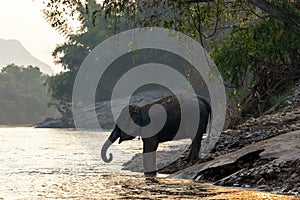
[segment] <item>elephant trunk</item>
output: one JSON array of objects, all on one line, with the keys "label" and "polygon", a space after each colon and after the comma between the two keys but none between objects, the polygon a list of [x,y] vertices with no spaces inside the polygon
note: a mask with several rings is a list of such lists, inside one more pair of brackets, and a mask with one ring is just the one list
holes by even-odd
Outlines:
[{"label": "elephant trunk", "polygon": [[101,151],[101,156],[103,161],[107,163],[110,163],[112,161],[113,157],[112,153],[109,154],[109,158],[107,158],[106,153],[107,153],[107,149],[112,145],[112,142],[109,140],[107,140],[103,145]]},{"label": "elephant trunk", "polygon": [[103,145],[101,151],[101,156],[103,161],[107,163],[109,163],[113,160],[113,156],[112,153],[109,153],[109,159],[106,154],[107,154],[107,151],[110,146],[117,140],[119,136],[118,137],[116,133],[114,132],[116,131],[113,131],[109,138],[110,139],[107,139],[105,143]]}]

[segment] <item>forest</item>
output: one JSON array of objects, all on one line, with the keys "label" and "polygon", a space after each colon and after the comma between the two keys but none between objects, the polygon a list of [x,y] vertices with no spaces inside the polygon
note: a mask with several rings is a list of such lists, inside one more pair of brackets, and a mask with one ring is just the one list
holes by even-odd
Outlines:
[{"label": "forest", "polygon": [[25,66],[18,66],[14,64],[11,64],[1,69],[0,76],[0,92],[1,96],[0,103],[0,125],[9,125],[24,124],[24,125],[37,123],[43,121],[45,118],[59,116],[57,111],[53,108],[49,108],[50,96],[47,89],[44,84],[48,76],[40,72],[39,68],[31,66],[23,67]]},{"label": "forest", "polygon": [[[238,124],[253,116],[258,117],[274,106],[278,106],[284,98],[286,92],[299,78],[300,24],[300,5],[298,1],[288,0],[245,0],[237,1],[215,0],[199,0],[191,1],[185,0],[141,1],[122,0],[118,1],[106,0],[100,3],[94,0],[89,0],[84,2],[78,1],[50,1],[45,5],[44,16],[49,23],[67,38],[65,43],[58,45],[53,54],[56,62],[62,65],[65,71],[55,76],[48,78],[46,83],[51,95],[51,103],[64,115],[71,112],[72,87],[78,70],[83,60],[95,46],[114,34],[133,28],[152,26],[161,27],[179,31],[198,40],[210,54],[222,75],[230,102],[227,119],[230,127]],[[80,21],[80,26],[75,29],[68,20],[71,16],[74,21]],[[105,96],[105,92],[99,95]]]}]

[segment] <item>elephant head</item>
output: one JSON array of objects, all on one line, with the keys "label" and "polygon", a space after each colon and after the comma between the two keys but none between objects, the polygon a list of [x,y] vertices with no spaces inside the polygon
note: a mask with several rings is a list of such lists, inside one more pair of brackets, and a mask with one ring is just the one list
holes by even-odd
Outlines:
[{"label": "elephant head", "polygon": [[[129,105],[122,110],[119,117],[118,116],[117,122],[112,132],[109,137],[103,145],[101,151],[101,156],[103,161],[107,163],[111,162],[113,158],[113,157],[112,153],[109,154],[109,158],[107,158],[107,151],[110,146],[118,139],[119,139],[119,144],[127,140],[131,140],[138,136],[138,129],[141,121],[141,114],[140,116],[141,107],[140,107],[133,105]],[[120,128],[119,124],[122,124],[122,127],[129,131],[128,133],[124,131]],[[128,113],[129,110],[129,115]]]}]

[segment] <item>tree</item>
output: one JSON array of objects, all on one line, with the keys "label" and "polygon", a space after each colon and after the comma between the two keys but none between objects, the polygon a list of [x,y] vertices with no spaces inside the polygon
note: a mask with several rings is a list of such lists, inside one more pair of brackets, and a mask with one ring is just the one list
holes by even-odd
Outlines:
[{"label": "tree", "polygon": [[53,116],[57,114],[54,110],[49,108],[48,104],[50,100],[50,97],[47,92],[47,89],[44,85],[44,81],[46,80],[46,76],[40,72],[39,68],[30,66],[26,67],[21,67],[11,64],[2,69],[0,75],[0,92],[1,96],[0,103],[0,124],[33,124],[42,121],[46,117]]},{"label": "tree", "polygon": [[[114,16],[125,16],[130,20],[134,21],[138,24],[145,26],[154,25],[163,26],[176,29],[192,36],[198,35],[201,39],[213,35],[220,26],[223,20],[235,20],[234,24],[241,25],[250,21],[252,16],[260,17],[259,13],[262,11],[278,19],[283,20],[291,24],[299,30],[299,2],[292,0],[241,0],[237,1],[215,0],[153,0],[149,1],[143,0],[104,0],[102,7],[92,11],[92,17],[96,18],[104,14],[109,17],[114,22]],[[71,13],[72,17],[78,15],[78,8],[91,4],[91,1],[78,1],[74,0],[68,1],[59,0],[54,2],[48,3],[47,7],[45,11],[48,20],[54,27],[66,34],[70,30],[67,19]],[[213,32],[208,35],[203,33],[211,28]]]},{"label": "tree", "polygon": [[[89,8],[91,1],[84,2],[73,0],[67,2],[59,0],[49,3],[45,9],[50,23],[64,33],[70,33],[68,28],[63,28],[68,25],[67,18],[70,13],[81,16],[82,10],[89,14],[90,25],[97,26],[96,21],[105,21],[110,29],[115,32],[119,31],[120,19],[131,21],[134,27],[159,26],[180,31],[199,40],[208,51],[213,50],[212,55],[216,61],[219,69],[223,73],[229,92],[235,94],[234,105],[238,105],[237,110],[238,114],[253,116],[260,114],[270,107],[270,97],[277,94],[289,85],[295,79],[290,79],[284,82],[277,77],[283,74],[294,75],[296,80],[298,75],[297,68],[299,64],[299,37],[300,5],[299,1],[289,0],[241,0],[237,1],[217,0],[153,0],[149,1],[143,0],[105,0],[102,5],[93,10]],[[222,39],[225,33],[230,33],[223,42],[214,42],[216,38]],[[54,12],[54,8],[61,8],[62,12]],[[252,74],[246,78],[245,74]],[[264,102],[264,105],[256,102]]]},{"label": "tree", "polygon": [[292,83],[300,79],[300,59],[299,55],[300,45],[300,32],[283,22],[265,15],[259,22],[258,22],[241,29],[236,30],[232,32],[222,41],[215,47],[211,53],[214,60],[221,71],[225,80],[229,81],[235,92],[233,95],[237,99],[236,104],[239,104],[238,108],[242,117],[247,116],[258,116],[268,109],[272,106],[272,97],[281,94]]},{"label": "tree", "polygon": [[57,28],[62,34],[66,35],[67,41],[62,44],[57,46],[52,55],[55,59],[55,62],[61,64],[64,68],[65,72],[63,72],[47,79],[46,84],[52,97],[51,105],[56,107],[60,113],[65,114],[71,113],[72,89],[77,72],[84,59],[95,46],[109,36],[112,29],[109,29],[108,24],[106,21],[99,20],[94,18],[95,11],[101,9],[101,6],[94,0],[89,0],[88,4],[84,5],[79,2],[63,2],[66,4],[59,4],[59,1],[53,3],[63,6],[62,10],[66,10],[65,5],[71,6],[73,8],[75,5],[76,10],[72,11],[73,15],[76,15],[81,25],[80,26],[78,32],[74,33],[70,27],[66,24],[56,21],[59,15],[54,15],[61,12],[61,7],[54,7],[58,9],[53,11],[46,10],[44,11],[46,18],[49,22],[54,22],[52,25]]}]

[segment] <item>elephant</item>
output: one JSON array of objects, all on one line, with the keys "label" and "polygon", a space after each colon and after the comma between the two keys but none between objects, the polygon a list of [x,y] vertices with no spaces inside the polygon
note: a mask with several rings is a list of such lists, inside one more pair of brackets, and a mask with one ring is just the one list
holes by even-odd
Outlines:
[{"label": "elephant", "polygon": [[[143,154],[144,174],[150,176],[156,176],[156,153],[159,143],[179,139],[190,138],[192,142],[188,156],[186,159],[189,162],[193,162],[199,159],[199,152],[201,147],[201,143],[203,135],[206,131],[209,122],[209,127],[208,138],[210,135],[212,116],[212,110],[209,102],[203,97],[196,95],[185,94],[183,95],[172,95],[162,98],[157,101],[143,106],[129,105],[122,110],[117,120],[117,122],[109,137],[103,145],[101,151],[102,160],[107,163],[112,162],[113,157],[111,152],[108,159],[107,154],[107,149],[119,138],[119,144],[127,140],[131,140],[138,136],[142,136],[143,147]],[[159,105],[164,108],[166,115],[166,119],[162,129],[154,135],[147,137],[143,137],[140,132],[139,128],[133,130],[129,133],[123,131],[118,124],[121,122],[133,121],[138,127],[142,128],[146,126],[150,123],[152,118],[164,114],[159,112],[155,113],[150,119],[149,109],[155,105]],[[180,102],[185,102],[188,106],[193,100],[195,104],[199,109],[199,122],[192,122],[197,125],[196,132],[190,135],[188,129],[183,129],[181,136],[176,135],[180,127],[181,117],[181,105],[178,97],[184,100]],[[193,111],[191,110],[187,112]]]}]

